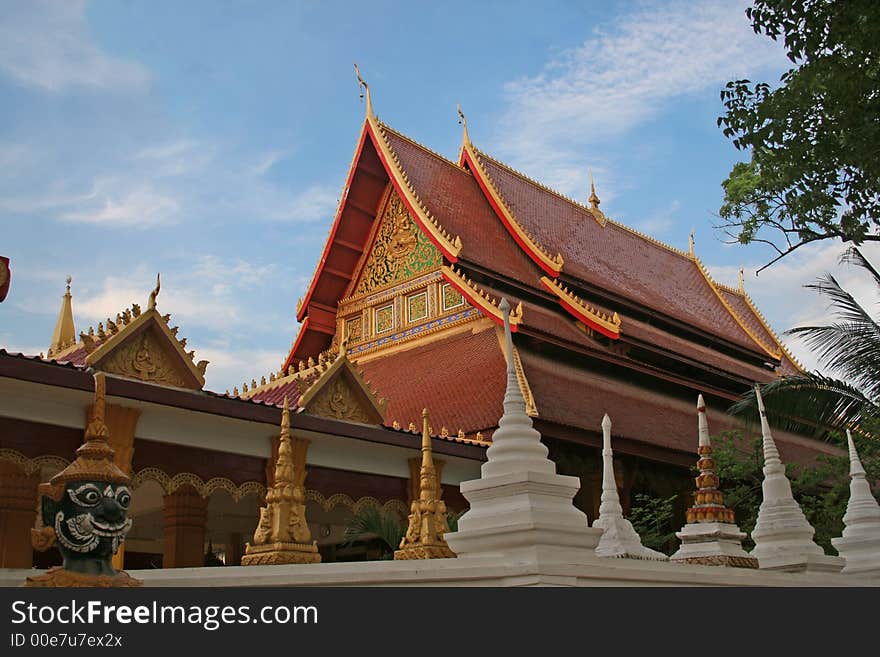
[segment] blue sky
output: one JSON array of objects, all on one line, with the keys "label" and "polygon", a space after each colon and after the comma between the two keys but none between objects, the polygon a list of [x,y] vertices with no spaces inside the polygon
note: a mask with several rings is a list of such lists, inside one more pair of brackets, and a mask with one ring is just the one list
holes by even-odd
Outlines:
[{"label": "blue sky", "polygon": [[[371,86],[376,111],[383,121],[453,159],[462,138],[454,107],[461,101],[473,141],[482,149],[571,196],[586,199],[590,166],[607,215],[684,249],[690,229],[696,230],[697,253],[721,281],[735,284],[738,267],[746,266],[747,287],[777,331],[825,317],[825,305],[800,286],[835,266],[839,244],[820,245],[753,278],[749,273],[772,257],[764,247],[725,246],[711,226],[722,196],[720,184],[739,155],[716,126],[720,89],[729,78],[776,79],[787,66],[781,47],[752,33],[740,1],[699,2],[247,2],[0,1],[0,254],[12,258],[13,288],[0,309],[0,346],[35,354],[48,348],[67,274],[71,274],[78,332],[147,297],[159,270],[164,278],[159,308],[171,314],[199,358],[209,359],[208,387],[220,391],[278,368],[298,330],[293,311],[309,280],[331,223],[364,113],[351,63],[357,61]],[[841,279],[868,298],[867,287],[844,270]],[[799,344],[791,345],[809,366],[816,364]]]}]

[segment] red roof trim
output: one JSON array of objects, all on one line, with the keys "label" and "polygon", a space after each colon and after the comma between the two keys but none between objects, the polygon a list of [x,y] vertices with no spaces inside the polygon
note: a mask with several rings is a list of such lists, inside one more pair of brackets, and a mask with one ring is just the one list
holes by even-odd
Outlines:
[{"label": "red roof trim", "polygon": [[[435,237],[433,230],[426,226],[421,217],[421,210],[410,203],[409,194],[399,182],[397,172],[393,164],[388,162],[383,151],[382,136],[375,134],[375,129],[372,122],[367,121],[367,131],[371,138],[376,151],[391,180],[398,195],[406,206],[412,218],[423,232],[448,261],[455,264],[458,260],[457,254],[450,252],[448,247]],[[388,145],[384,146],[390,149]]]},{"label": "red roof trim", "polygon": [[[443,279],[451,285],[462,294],[465,299],[474,307],[481,311],[482,314],[490,319],[499,326],[504,326],[504,321],[500,314],[500,310],[495,309],[494,312],[486,308],[486,301],[477,296],[471,288],[461,285],[455,278],[448,275],[446,271],[442,271]],[[518,328],[518,323],[511,322],[511,332],[517,332]]]},{"label": "red roof trim", "polygon": [[510,235],[527,255],[548,275],[554,278],[560,276],[560,270],[554,269],[546,264],[520,236],[508,220],[506,214],[496,201],[484,177],[480,166],[473,161],[467,149],[463,147],[461,158],[463,165],[468,168],[478,183],[480,188],[496,215],[500,220]]}]

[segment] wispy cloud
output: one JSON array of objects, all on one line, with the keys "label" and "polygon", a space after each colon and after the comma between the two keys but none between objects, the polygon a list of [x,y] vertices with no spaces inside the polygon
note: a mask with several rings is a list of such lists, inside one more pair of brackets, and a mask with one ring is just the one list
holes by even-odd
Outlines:
[{"label": "wispy cloud", "polygon": [[667,208],[657,212],[633,225],[635,229],[652,236],[662,235],[671,229],[676,224],[675,217],[681,206],[679,200],[673,200]]},{"label": "wispy cloud", "polygon": [[575,194],[586,188],[586,146],[622,134],[652,118],[667,107],[672,99],[713,87],[745,74],[781,64],[783,57],[779,44],[753,34],[744,13],[745,1],[716,0],[704,3],[680,2],[652,2],[606,27],[597,28],[588,40],[546,64],[541,74],[509,82],[505,87],[510,109],[500,123],[505,138],[500,148],[516,167],[527,167],[530,173],[567,193]]},{"label": "wispy cloud", "polygon": [[255,377],[258,382],[261,376],[267,376],[271,372],[277,372],[287,354],[281,351],[262,349],[239,349],[223,344],[218,344],[199,350],[198,356],[209,361],[209,365],[206,373],[206,387],[216,391],[230,390],[234,387],[240,387],[248,376],[248,382]]},{"label": "wispy cloud", "polygon": [[[91,193],[74,204],[77,208],[60,214],[60,218],[69,222],[113,225],[119,227],[145,228],[173,222],[179,210],[179,203],[174,197],[158,191],[152,184],[133,181],[127,178],[101,179],[95,182],[95,186]],[[126,188],[130,183],[135,186]]]},{"label": "wispy cloud", "polygon": [[90,36],[85,14],[86,4],[84,0],[66,0],[62,2],[47,0],[30,0],[26,2],[4,2],[3,20],[0,24],[0,73],[10,77],[20,84],[50,92],[61,92],[74,87],[100,89],[104,91],[127,91],[147,89],[151,79],[150,71],[141,64],[113,56],[103,51],[94,44]]}]

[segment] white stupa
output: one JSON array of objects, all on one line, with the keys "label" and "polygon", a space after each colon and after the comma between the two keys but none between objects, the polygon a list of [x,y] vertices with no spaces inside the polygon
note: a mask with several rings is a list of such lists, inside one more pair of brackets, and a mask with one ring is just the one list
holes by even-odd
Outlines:
[{"label": "white stupa", "polygon": [[670,560],[707,565],[716,565],[749,568],[758,568],[758,560],[748,555],[742,547],[742,541],[746,536],[735,523],[734,512],[725,506],[718,476],[714,473],[715,464],[709,435],[705,404],[701,394],[697,400],[698,421],[698,466],[700,473],[696,479],[697,490],[694,495],[694,505],[687,510],[687,522],[676,536],[682,541],[679,550],[671,556]]},{"label": "white stupa", "polygon": [[825,555],[823,549],[812,540],[815,532],[807,520],[801,508],[793,498],[791,487],[770,430],[759,386],[755,387],[762,429],[764,460],[762,489],[763,497],[755,527],[751,535],[756,545],[750,554],[758,559],[760,568],[796,571],[814,571],[839,572],[845,562],[839,557]]},{"label": "white stupa", "polygon": [[613,452],[611,446],[611,420],[606,413],[601,424],[603,432],[603,480],[599,516],[593,523],[593,528],[601,528],[603,532],[595,551],[597,556],[657,560],[668,560],[666,555],[643,546],[640,538],[629,520],[624,518],[619,498],[613,467]]},{"label": "white stupa", "polygon": [[844,574],[863,574],[880,576],[880,506],[874,496],[854,444],[851,433],[847,429],[847,434],[850,462],[850,497],[843,520],[845,527],[841,537],[832,539],[832,544],[841,556],[845,559]]},{"label": "white stupa", "polygon": [[547,458],[548,452],[526,411],[526,405],[517,380],[509,318],[510,306],[505,298],[498,304],[504,315],[507,364],[507,384],[503,405],[504,411],[487,452],[487,462],[482,465],[480,479],[463,482],[459,488],[471,507],[458,521],[458,531],[444,535],[447,543],[460,559],[494,556],[504,560],[523,559],[555,563],[596,562],[594,551],[602,531],[589,527],[587,516],[574,506],[572,500],[580,486],[579,478],[557,474],[555,464]]}]

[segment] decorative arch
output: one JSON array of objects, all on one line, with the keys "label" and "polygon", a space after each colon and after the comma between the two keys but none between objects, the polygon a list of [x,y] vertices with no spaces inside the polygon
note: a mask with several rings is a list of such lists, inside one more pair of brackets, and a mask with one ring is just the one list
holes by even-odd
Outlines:
[{"label": "decorative arch", "polygon": [[266,493],[266,488],[261,482],[253,481],[248,481],[239,485],[225,477],[215,477],[205,481],[196,474],[185,472],[170,476],[160,469],[151,467],[147,467],[137,472],[132,479],[132,488],[136,489],[146,481],[153,481],[158,483],[166,494],[171,494],[183,485],[191,485],[201,497],[208,498],[216,491],[221,490],[226,491],[236,502],[247,496],[263,497]]},{"label": "decorative arch", "polygon": [[311,501],[316,503],[324,510],[329,512],[339,505],[351,509],[354,514],[366,507],[372,507],[395,513],[402,517],[406,517],[408,513],[408,508],[402,501],[395,499],[388,500],[384,504],[374,497],[366,496],[355,500],[350,496],[344,493],[336,493],[326,498],[321,492],[311,489],[307,489],[305,495],[306,501]]},{"label": "decorative arch", "polygon": [[10,462],[14,464],[26,474],[31,475],[40,473],[44,468],[58,472],[62,470],[71,462],[61,457],[53,455],[42,455],[31,459],[14,449],[0,449],[0,460]]}]

